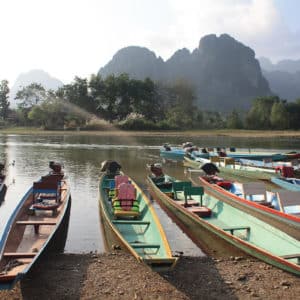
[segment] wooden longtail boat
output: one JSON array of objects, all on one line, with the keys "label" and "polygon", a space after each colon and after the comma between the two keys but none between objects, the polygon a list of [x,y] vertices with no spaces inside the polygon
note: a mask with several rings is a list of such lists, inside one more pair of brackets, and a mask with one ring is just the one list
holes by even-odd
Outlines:
[{"label": "wooden longtail boat", "polygon": [[[135,257],[138,261],[143,262],[150,266],[155,270],[160,271],[165,271],[174,267],[178,258],[173,257],[171,251],[167,238],[149,198],[145,194],[132,179],[124,174],[113,176],[103,172],[100,177],[99,194],[99,204],[102,226],[104,233],[106,245],[109,249],[119,247],[127,251]],[[123,191],[122,189],[125,185],[134,187],[134,199],[126,199],[130,193],[126,192],[127,196],[122,196]],[[128,205],[133,207],[125,207]]]},{"label": "wooden longtail boat", "polygon": [[189,147],[191,148],[189,149],[177,147],[164,146],[164,147],[160,149],[160,156],[166,158],[181,160],[183,160],[186,153],[192,153],[196,156],[202,158],[208,158],[211,156],[221,155],[221,152],[224,156],[236,159],[256,160],[260,161],[266,159],[274,161],[278,161],[288,159],[292,159],[290,158],[296,156],[289,156],[284,153],[274,153],[258,151],[236,151],[235,148],[229,148],[228,151],[224,148],[203,148],[200,150],[196,150],[196,148]]},{"label": "wooden longtail boat", "polygon": [[272,192],[267,190],[263,182],[256,182],[242,183],[224,180],[217,177],[207,176],[199,176],[199,183],[193,178],[191,178],[195,185],[199,184],[205,188],[205,192],[219,199],[224,202],[244,211],[283,231],[297,239],[300,240],[300,218],[297,214],[289,213],[287,207],[290,206],[290,200],[286,199],[285,198],[281,191]]},{"label": "wooden longtail boat", "polygon": [[[47,253],[63,251],[66,238],[70,212],[71,202],[70,188],[63,174],[60,169],[59,172],[54,171],[43,177],[38,181],[33,184],[23,197],[14,210],[7,223],[0,244],[1,253],[0,266],[0,289],[9,289],[13,287],[16,282],[20,280],[26,275],[37,260]],[[59,169],[57,163],[55,169]]]},{"label": "wooden longtail boat", "polygon": [[232,158],[226,157],[213,156],[208,159],[197,157],[198,158],[186,156],[184,158],[184,166],[189,167],[196,169],[201,169],[202,166],[208,163],[214,163],[218,168],[222,174],[226,174],[236,176],[240,176],[254,179],[265,180],[271,180],[272,177],[276,176],[276,170],[269,168],[257,167],[244,165],[239,163]]},{"label": "wooden longtail boat", "polygon": [[[272,177],[271,180],[272,182],[285,189],[293,191],[299,191],[300,193],[300,179],[296,178],[290,178],[276,177]],[[300,196],[298,202],[300,206]]]},{"label": "wooden longtail boat", "polygon": [[203,187],[192,187],[190,182],[175,181],[175,179],[165,175],[163,180],[148,176],[147,181],[151,195],[161,203],[178,221],[182,223],[184,229],[197,240],[214,255],[221,249],[219,248],[221,241],[226,247],[227,255],[232,255],[231,248],[240,250],[259,259],[284,270],[300,276],[300,256],[299,252],[300,246],[300,242],[276,228],[212,196],[205,193]]}]

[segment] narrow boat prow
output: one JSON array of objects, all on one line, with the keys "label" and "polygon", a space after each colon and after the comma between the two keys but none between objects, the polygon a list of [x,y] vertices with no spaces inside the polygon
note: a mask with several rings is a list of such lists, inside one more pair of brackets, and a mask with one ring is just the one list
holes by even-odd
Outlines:
[{"label": "narrow boat prow", "polygon": [[51,172],[34,183],[23,197],[16,207],[8,221],[3,234],[0,244],[1,253],[0,266],[0,289],[9,289],[13,287],[15,283],[23,278],[37,260],[44,254],[51,251],[59,252],[63,251],[67,230],[69,218],[71,202],[70,188],[59,163],[50,162]]},{"label": "narrow boat prow", "polygon": [[121,166],[116,162],[112,161],[103,164],[104,168],[101,169],[102,173],[100,177],[99,194],[99,205],[104,234],[107,247],[112,248],[119,247],[131,253],[137,260],[145,263],[158,271],[165,271],[174,267],[178,258],[172,256],[171,250],[164,231],[161,225],[154,209],[149,199],[134,181],[127,175],[120,172]]}]

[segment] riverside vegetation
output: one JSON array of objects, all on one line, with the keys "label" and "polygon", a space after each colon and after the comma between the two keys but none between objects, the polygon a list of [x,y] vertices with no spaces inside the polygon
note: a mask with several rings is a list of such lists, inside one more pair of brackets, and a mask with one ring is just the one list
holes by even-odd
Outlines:
[{"label": "riverside vegetation", "polygon": [[104,79],[99,75],[92,75],[90,79],[76,77],[72,83],[64,85],[55,91],[45,89],[41,84],[33,83],[20,89],[17,93],[15,98],[18,103],[17,108],[10,108],[8,80],[2,80],[0,84],[0,126],[3,128],[15,126],[34,127],[49,130],[73,130],[77,129],[86,130],[102,130],[108,127],[129,130],[166,130],[227,129],[292,130],[298,130],[300,126],[300,98],[292,102],[288,102],[276,96],[260,97],[253,99],[251,107],[246,111],[239,111],[235,110],[227,112],[205,111],[196,106],[196,93],[194,87],[183,81],[177,81],[168,86],[157,83],[148,78],[141,80],[131,79],[126,73],[118,76],[111,75]]}]

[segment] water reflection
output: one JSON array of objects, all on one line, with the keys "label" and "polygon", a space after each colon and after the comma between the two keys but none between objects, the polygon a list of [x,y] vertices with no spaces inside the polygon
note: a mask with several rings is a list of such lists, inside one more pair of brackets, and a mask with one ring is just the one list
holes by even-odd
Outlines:
[{"label": "water reflection", "polygon": [[[145,189],[145,180],[147,173],[145,164],[161,160],[158,149],[166,141],[165,137],[141,137],[92,136],[36,136],[0,135],[0,151],[1,159],[9,163],[15,160],[15,166],[8,166],[6,182],[8,186],[6,199],[0,208],[0,234],[2,231],[8,218],[16,205],[32,183],[42,175],[48,172],[48,164],[50,160],[63,162],[70,181],[72,194],[72,205],[68,236],[65,251],[75,253],[97,251],[104,251],[103,241],[100,228],[98,202],[98,183],[99,169],[102,161],[108,159],[117,160],[122,166],[123,170]],[[255,140],[243,139],[202,137],[191,139],[196,145],[215,146],[255,147],[286,149],[294,150],[300,148],[300,139],[276,139],[264,143],[262,139],[255,139],[256,145],[252,144]],[[157,204],[154,204],[167,234],[173,251],[183,252],[188,255],[198,255],[202,252],[189,240]],[[164,166],[166,173],[179,179],[184,179],[183,167],[181,162],[172,163],[168,162]],[[167,141],[173,144],[180,144],[185,141],[185,137],[169,137]]]}]

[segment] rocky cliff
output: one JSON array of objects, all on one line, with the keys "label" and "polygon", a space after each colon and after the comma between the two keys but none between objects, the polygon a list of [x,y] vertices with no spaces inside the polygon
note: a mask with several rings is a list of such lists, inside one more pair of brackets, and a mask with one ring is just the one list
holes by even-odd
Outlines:
[{"label": "rocky cliff", "polygon": [[213,34],[204,37],[200,40],[199,47],[191,52],[187,49],[182,49],[175,52],[168,60],[164,61],[146,48],[138,47],[129,47],[119,50],[108,64],[99,70],[99,74],[105,77],[111,74],[115,74],[128,73],[132,78],[143,79],[148,76],[153,80],[167,83],[171,83],[176,80],[182,79],[192,83],[197,94],[197,103],[200,108],[204,110],[230,111],[233,109],[248,109],[252,99],[258,96],[263,96],[270,95],[271,93],[268,83],[262,74],[259,63],[253,50],[239,42],[227,34],[223,34],[218,37]]}]

